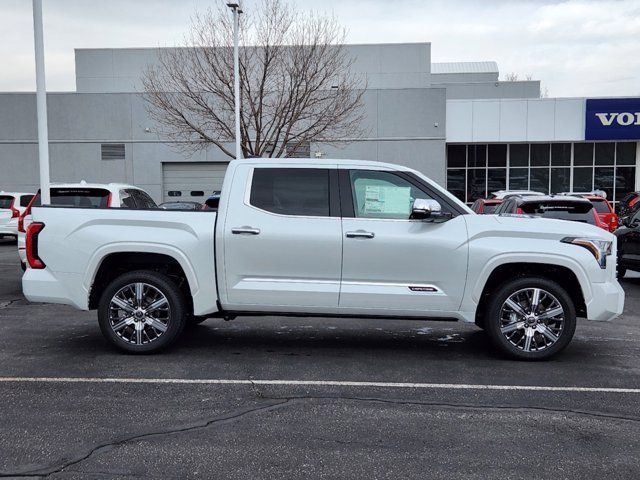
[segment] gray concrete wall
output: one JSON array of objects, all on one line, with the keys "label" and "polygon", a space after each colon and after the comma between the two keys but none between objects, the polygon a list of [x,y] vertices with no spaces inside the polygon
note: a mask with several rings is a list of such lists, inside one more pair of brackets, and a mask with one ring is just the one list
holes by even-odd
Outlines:
[{"label": "gray concrete wall", "polygon": [[[430,82],[431,50],[431,43],[413,43],[411,44],[392,44],[346,45],[346,49],[355,59],[353,71],[366,77],[368,88],[380,89],[385,88],[427,88]],[[157,64],[159,50],[155,48],[130,48],[126,49],[75,49],[76,91],[86,93],[105,93],[138,92],[142,91],[140,80],[142,74],[149,66]]]},{"label": "gray concrete wall", "polygon": [[[48,95],[51,177],[53,182],[123,182],[135,184],[146,189],[157,202],[162,198],[162,162],[226,162],[230,160],[216,146],[187,157],[164,139],[158,138],[154,131],[154,124],[147,114],[141,94],[129,93],[61,93]],[[366,159],[399,163],[420,170],[444,185],[444,155],[446,112],[446,90],[442,88],[372,89],[365,92],[365,105],[364,138],[353,142],[337,139],[334,145],[312,145],[312,152],[321,151],[326,157]],[[35,94],[0,94],[0,190],[36,191],[38,183],[37,140]],[[101,160],[101,143],[125,143],[125,160]]]}]

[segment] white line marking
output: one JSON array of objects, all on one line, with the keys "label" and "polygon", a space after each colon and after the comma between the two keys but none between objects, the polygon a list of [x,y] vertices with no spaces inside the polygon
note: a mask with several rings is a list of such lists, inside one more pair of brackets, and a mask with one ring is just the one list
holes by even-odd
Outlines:
[{"label": "white line marking", "polygon": [[465,384],[431,383],[378,382],[364,381],[342,381],[282,380],[217,379],[145,378],[110,378],[88,377],[0,377],[0,383],[112,383],[135,384],[172,384],[215,385],[271,385],[294,386],[320,386],[398,388],[421,389],[466,390],[532,391],[559,392],[588,392],[640,394],[640,388],[592,387],[564,386],[507,385]]}]

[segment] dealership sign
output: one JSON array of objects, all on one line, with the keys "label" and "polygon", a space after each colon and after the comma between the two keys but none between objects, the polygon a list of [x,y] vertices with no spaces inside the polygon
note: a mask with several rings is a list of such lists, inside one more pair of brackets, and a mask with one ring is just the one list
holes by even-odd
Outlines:
[{"label": "dealership sign", "polygon": [[586,99],[585,140],[635,140],[640,139],[640,98],[618,98],[614,99]]}]

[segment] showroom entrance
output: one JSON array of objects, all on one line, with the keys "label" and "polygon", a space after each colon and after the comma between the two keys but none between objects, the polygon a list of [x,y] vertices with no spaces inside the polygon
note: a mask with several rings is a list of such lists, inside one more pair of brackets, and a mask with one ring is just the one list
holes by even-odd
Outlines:
[{"label": "showroom entrance", "polygon": [[202,203],[210,195],[215,191],[220,191],[228,163],[200,162],[171,162],[173,163],[162,163],[163,187],[162,193],[163,197],[163,202],[174,201],[194,201]]}]

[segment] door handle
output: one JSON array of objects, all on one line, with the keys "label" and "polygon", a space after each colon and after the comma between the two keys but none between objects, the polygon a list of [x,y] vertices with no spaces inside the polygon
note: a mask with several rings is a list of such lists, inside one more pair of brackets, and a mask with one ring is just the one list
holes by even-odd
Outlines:
[{"label": "door handle", "polygon": [[251,227],[249,226],[244,226],[240,227],[235,227],[231,229],[232,234],[247,234],[256,235],[260,234],[260,229]]},{"label": "door handle", "polygon": [[346,232],[345,235],[348,238],[373,238],[375,237],[375,233],[362,230],[359,230],[355,231]]}]

